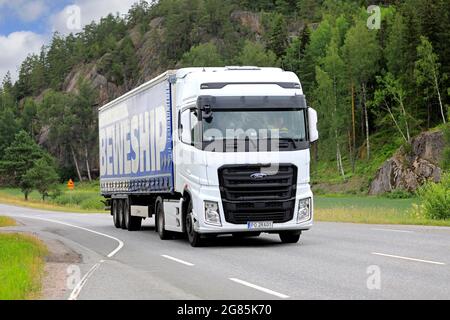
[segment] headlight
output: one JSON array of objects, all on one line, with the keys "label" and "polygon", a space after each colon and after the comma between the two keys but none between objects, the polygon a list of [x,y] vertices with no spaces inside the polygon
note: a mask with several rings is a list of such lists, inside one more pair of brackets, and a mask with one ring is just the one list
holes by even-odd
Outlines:
[{"label": "headlight", "polygon": [[297,223],[301,223],[310,220],[311,216],[311,198],[307,198],[299,201],[297,219]]},{"label": "headlight", "polygon": [[221,221],[219,210],[219,206],[217,202],[207,201],[204,202],[205,215],[205,219],[206,223],[207,223],[218,226],[222,226]]}]

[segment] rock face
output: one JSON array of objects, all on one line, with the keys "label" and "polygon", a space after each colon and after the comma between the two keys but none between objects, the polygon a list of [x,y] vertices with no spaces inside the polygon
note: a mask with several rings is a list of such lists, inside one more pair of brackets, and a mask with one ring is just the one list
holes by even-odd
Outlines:
[{"label": "rock face", "polygon": [[231,20],[235,21],[248,28],[253,32],[259,35],[263,34],[263,28],[261,23],[260,14],[247,11],[234,11],[231,15]]},{"label": "rock face", "polygon": [[384,163],[377,173],[369,188],[369,195],[378,195],[398,189],[402,189],[412,192],[414,191],[427,180],[440,181],[441,171],[439,164],[445,144],[444,138],[442,132],[425,132],[414,138],[411,144],[411,149],[408,153],[402,148],[391,158]]}]

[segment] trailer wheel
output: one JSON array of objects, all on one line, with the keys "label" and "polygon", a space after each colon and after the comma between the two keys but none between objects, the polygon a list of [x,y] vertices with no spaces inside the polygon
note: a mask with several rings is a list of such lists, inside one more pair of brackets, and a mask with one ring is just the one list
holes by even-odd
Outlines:
[{"label": "trailer wheel", "polygon": [[202,246],[203,242],[199,233],[196,232],[194,228],[194,222],[193,211],[192,202],[189,202],[187,213],[185,216],[185,220],[186,232],[188,237],[189,243],[190,243],[192,247],[198,247]]},{"label": "trailer wheel", "polygon": [[121,228],[121,226],[118,209],[118,205],[117,200],[115,200],[113,199],[111,203],[111,207],[113,218],[114,226],[117,228]]},{"label": "trailer wheel", "polygon": [[165,230],[164,210],[162,201],[157,201],[156,218],[156,228],[158,232],[159,236],[161,240],[167,240],[171,238],[169,232]]},{"label": "trailer wheel", "polygon": [[117,201],[116,199],[117,205],[117,213],[119,221],[119,227],[123,229],[125,229],[124,212],[124,201],[120,199],[118,199]]},{"label": "trailer wheel", "polygon": [[129,200],[127,199],[125,200],[123,200],[123,213],[124,229],[129,230],[130,224],[130,211]]},{"label": "trailer wheel", "polygon": [[129,231],[136,231],[141,229],[142,219],[143,218],[139,217],[131,216],[131,210],[130,203],[129,199],[125,199],[127,200],[124,200],[124,205],[123,209],[125,228]]},{"label": "trailer wheel", "polygon": [[281,232],[279,235],[282,242],[283,243],[296,243],[299,241],[301,234],[301,232],[295,231],[293,232]]}]

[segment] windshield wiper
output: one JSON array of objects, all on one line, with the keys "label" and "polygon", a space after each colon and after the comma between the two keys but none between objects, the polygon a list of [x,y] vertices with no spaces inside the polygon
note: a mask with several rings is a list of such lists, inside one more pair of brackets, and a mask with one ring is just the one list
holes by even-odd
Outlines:
[{"label": "windshield wiper", "polygon": [[280,137],[279,140],[284,141],[288,141],[292,142],[292,145],[293,143],[295,149],[297,149],[297,140],[291,137]]}]

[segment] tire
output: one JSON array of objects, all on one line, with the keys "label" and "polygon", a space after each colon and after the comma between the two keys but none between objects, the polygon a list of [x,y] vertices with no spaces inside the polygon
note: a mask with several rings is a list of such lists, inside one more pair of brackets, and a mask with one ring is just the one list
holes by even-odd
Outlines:
[{"label": "tire", "polygon": [[117,206],[119,225],[121,229],[125,229],[124,212],[124,201],[120,199],[118,199],[117,202]]},{"label": "tire", "polygon": [[161,240],[167,240],[171,238],[171,236],[169,232],[165,230],[165,225],[164,212],[163,205],[162,201],[158,201],[157,205],[156,206],[156,228],[158,233]]},{"label": "tire", "polygon": [[131,216],[131,211],[130,204],[129,199],[125,200],[123,206],[124,220],[125,228],[129,231],[137,231],[141,229],[142,222],[142,218],[141,217],[137,217]]},{"label": "tire", "polygon": [[117,228],[121,228],[121,224],[118,213],[118,200],[112,200],[111,209],[113,217],[113,222],[115,227]]},{"label": "tire", "polygon": [[202,240],[200,234],[195,231],[194,228],[193,213],[192,202],[189,202],[188,208],[187,212],[185,216],[185,222],[186,232],[188,237],[189,243],[190,243],[192,247],[199,247],[203,245],[203,238]]},{"label": "tire", "polygon": [[123,223],[124,229],[129,230],[130,226],[130,216],[131,218],[130,211],[129,201],[127,198],[125,201],[124,199],[122,204],[123,208]]},{"label": "tire", "polygon": [[301,232],[296,231],[294,232],[281,232],[279,235],[282,242],[283,243],[296,243],[299,241],[301,234]]}]

